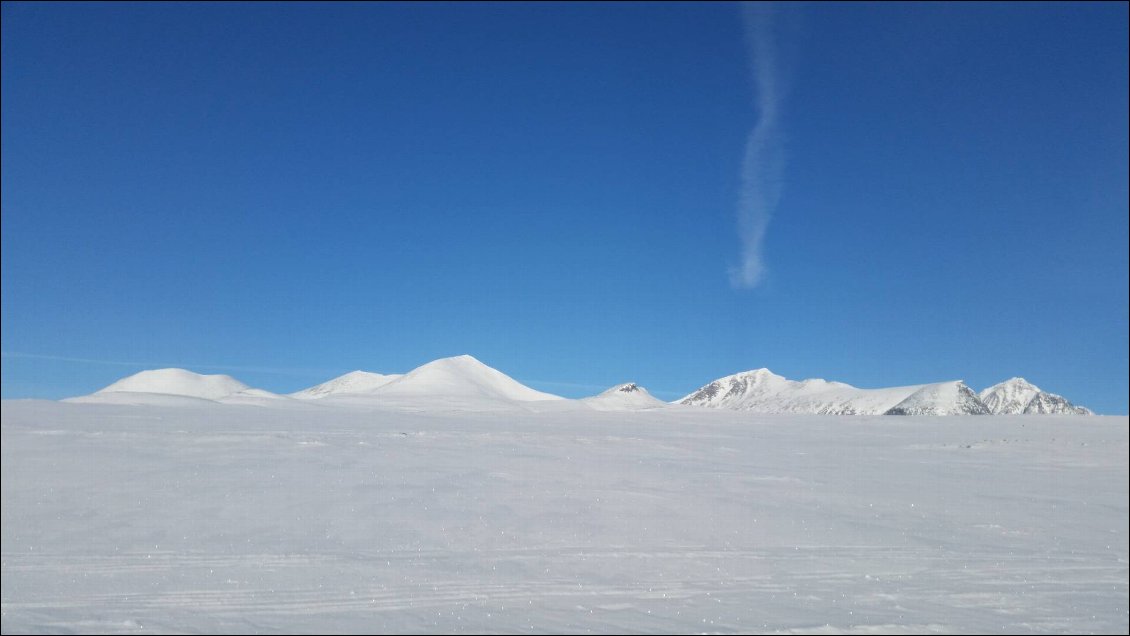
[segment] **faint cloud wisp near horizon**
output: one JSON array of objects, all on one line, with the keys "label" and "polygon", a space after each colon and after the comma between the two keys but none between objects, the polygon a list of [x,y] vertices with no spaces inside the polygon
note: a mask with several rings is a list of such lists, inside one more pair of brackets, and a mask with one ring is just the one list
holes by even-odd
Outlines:
[{"label": "faint cloud wisp near horizon", "polygon": [[741,168],[741,188],[737,208],[739,238],[741,242],[741,263],[730,269],[731,284],[738,288],[754,288],[764,280],[766,270],[763,254],[763,245],[767,228],[780,199],[785,161],[784,152],[784,137],[780,123],[780,112],[783,95],[779,57],[774,35],[774,15],[777,10],[772,4],[746,2],[742,7],[745,36],[754,81],[757,119],[748,137]]},{"label": "faint cloud wisp near horizon", "polygon": [[163,362],[102,359],[75,357],[11,351],[1,351],[0,357],[4,358],[37,360],[70,363],[116,366],[135,367],[145,369],[171,368],[200,369],[237,372],[260,373],[278,375],[304,377],[314,374],[335,373],[341,371],[332,369],[312,369],[230,365],[216,364],[195,364],[179,362]]}]

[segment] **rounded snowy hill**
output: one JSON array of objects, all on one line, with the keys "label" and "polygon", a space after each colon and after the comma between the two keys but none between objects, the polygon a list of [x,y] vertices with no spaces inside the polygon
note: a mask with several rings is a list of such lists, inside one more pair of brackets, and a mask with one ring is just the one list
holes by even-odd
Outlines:
[{"label": "rounded snowy hill", "polygon": [[204,375],[177,368],[167,368],[140,372],[122,379],[100,390],[96,394],[120,392],[155,393],[215,400],[250,389],[247,385],[228,375]]},{"label": "rounded snowy hill", "polygon": [[293,393],[289,394],[290,397],[298,399],[318,399],[334,395],[370,393],[401,377],[401,374],[381,374],[357,370],[343,375],[318,385]]},{"label": "rounded snowy hill", "polygon": [[670,405],[654,397],[644,388],[634,383],[624,383],[611,388],[598,395],[579,400],[590,407],[597,410],[639,410],[670,407]]},{"label": "rounded snowy hill", "polygon": [[533,402],[565,399],[558,396],[538,391],[524,385],[503,373],[484,364],[470,355],[461,355],[437,360],[421,366],[372,391],[370,395],[385,402],[402,404],[407,403],[423,406],[438,402],[457,402],[463,405],[472,405],[478,402],[488,403],[507,402]]},{"label": "rounded snowy hill", "polygon": [[178,368],[168,368],[143,371],[120,380],[90,395],[72,399],[70,401],[116,403],[181,403],[199,400],[251,403],[266,399],[277,401],[281,396],[259,389],[252,388],[230,376],[221,374],[205,375]]}]

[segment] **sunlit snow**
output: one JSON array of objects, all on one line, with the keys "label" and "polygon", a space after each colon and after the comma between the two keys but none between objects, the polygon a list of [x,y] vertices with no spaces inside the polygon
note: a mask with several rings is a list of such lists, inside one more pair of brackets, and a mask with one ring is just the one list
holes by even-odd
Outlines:
[{"label": "sunlit snow", "polygon": [[[2,402],[2,627],[4,632],[658,632],[1127,632],[1127,417],[924,417],[776,416],[683,406],[605,412],[573,400],[501,400],[496,395],[514,388],[499,378],[445,401],[407,403],[412,386],[387,403],[352,394],[301,401],[280,397],[244,404],[156,394],[115,403]],[[451,369],[439,369],[431,378],[441,385]]]}]

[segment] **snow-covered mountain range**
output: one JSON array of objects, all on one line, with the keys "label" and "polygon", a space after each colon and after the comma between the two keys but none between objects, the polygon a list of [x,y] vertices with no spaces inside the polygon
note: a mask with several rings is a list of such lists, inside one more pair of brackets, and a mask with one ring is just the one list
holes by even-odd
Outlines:
[{"label": "snow-covered mountain range", "polygon": [[792,381],[763,368],[719,378],[676,402],[680,404],[772,414],[903,415],[975,415],[998,414],[1090,414],[1090,410],[1075,406],[1060,396],[1043,392],[1018,377],[989,388],[979,395],[961,381],[874,389],[862,389],[847,384],[816,379]]},{"label": "snow-covered mountain range", "polygon": [[287,395],[280,395],[252,388],[227,375],[201,375],[182,369],[164,369],[141,372],[118,381],[93,394],[67,400],[75,402],[166,404],[180,404],[202,401],[250,404],[261,404],[268,400],[273,404],[339,405],[404,407],[416,410],[432,408],[481,410],[526,403],[564,401],[562,397],[534,390],[466,354],[429,362],[405,374],[381,374],[362,371],[354,371],[309,388]]},{"label": "snow-covered mountain range", "polygon": [[227,375],[201,375],[180,368],[144,371],[118,381],[93,394],[67,401],[127,404],[186,404],[214,402],[257,405],[360,406],[416,409],[473,410],[507,408],[625,410],[643,410],[683,405],[771,414],[880,415],[1091,414],[1090,410],[1076,406],[1061,396],[1043,391],[1018,377],[976,393],[961,381],[864,390],[847,384],[816,379],[794,381],[775,374],[764,368],[731,375],[714,381],[671,404],[659,400],[635,383],[620,384],[592,397],[570,400],[531,388],[466,354],[432,361],[404,374],[381,374],[357,370],[309,388],[283,396],[251,387]]}]

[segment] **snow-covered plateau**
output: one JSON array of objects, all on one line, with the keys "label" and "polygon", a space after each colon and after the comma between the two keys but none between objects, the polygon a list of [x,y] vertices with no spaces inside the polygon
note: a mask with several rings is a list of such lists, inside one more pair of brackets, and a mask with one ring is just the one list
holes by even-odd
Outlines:
[{"label": "snow-covered plateau", "polygon": [[492,374],[467,371],[466,359],[393,378],[358,377],[338,394],[298,399],[252,390],[236,381],[165,374],[76,401],[3,400],[0,430],[2,521],[0,627],[4,633],[262,632],[571,632],[971,633],[1128,632],[1128,423],[1126,417],[1022,416],[856,416],[782,415],[659,404],[644,393],[619,387],[591,402],[547,398]]}]

